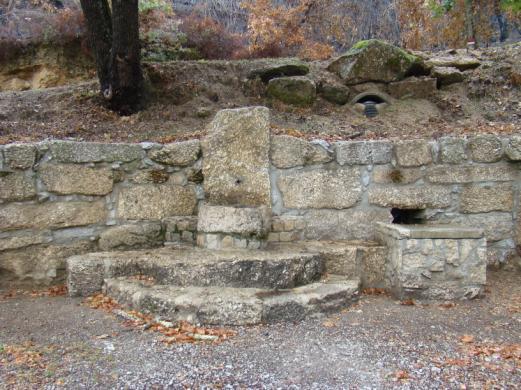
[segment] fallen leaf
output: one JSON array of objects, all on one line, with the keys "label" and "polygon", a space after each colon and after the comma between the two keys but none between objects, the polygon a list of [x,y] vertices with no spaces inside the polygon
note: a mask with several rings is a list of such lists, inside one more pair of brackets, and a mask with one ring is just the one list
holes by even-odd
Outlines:
[{"label": "fallen leaf", "polygon": [[467,343],[473,343],[474,341],[474,336],[470,335],[463,335],[460,340],[462,341],[460,342]]},{"label": "fallen leaf", "polygon": [[416,304],[415,303],[413,299],[408,299],[400,301],[400,305],[408,306],[412,306]]}]

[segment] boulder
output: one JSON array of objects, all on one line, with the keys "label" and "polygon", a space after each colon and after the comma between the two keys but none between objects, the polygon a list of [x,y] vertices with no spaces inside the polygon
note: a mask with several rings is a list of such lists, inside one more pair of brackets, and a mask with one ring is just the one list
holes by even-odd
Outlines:
[{"label": "boulder", "polygon": [[435,92],[437,88],[437,83],[435,78],[427,77],[412,77],[405,80],[391,83],[389,85],[389,91],[390,95],[396,98],[413,98],[420,99],[427,98]]},{"label": "boulder", "polygon": [[281,59],[279,60],[271,61],[261,66],[254,69],[249,73],[248,78],[251,79],[259,78],[266,83],[275,78],[287,76],[302,76],[309,73],[309,68],[307,64],[297,59]]},{"label": "boulder", "polygon": [[426,61],[426,65],[429,67],[450,67],[455,68],[461,71],[478,68],[482,64],[478,59],[468,56],[458,56],[452,55],[450,56],[434,57]]},{"label": "boulder", "polygon": [[268,96],[275,98],[285,103],[300,106],[305,106],[310,105],[316,100],[316,86],[313,80],[306,77],[298,76],[288,77],[276,78],[269,81],[267,90]]},{"label": "boulder", "polygon": [[321,84],[318,89],[319,95],[324,99],[334,104],[343,105],[349,102],[351,96],[351,92],[349,88],[340,84]]},{"label": "boulder", "polygon": [[431,75],[437,79],[440,86],[444,86],[456,83],[462,82],[464,79],[463,73],[458,70],[457,68],[453,67],[434,67],[431,72]]}]

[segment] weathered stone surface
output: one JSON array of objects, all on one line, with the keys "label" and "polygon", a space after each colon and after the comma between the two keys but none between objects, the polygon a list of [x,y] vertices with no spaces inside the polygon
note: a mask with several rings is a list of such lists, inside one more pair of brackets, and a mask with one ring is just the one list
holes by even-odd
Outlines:
[{"label": "weathered stone surface", "polygon": [[398,164],[404,167],[416,167],[432,163],[432,155],[430,146],[428,142],[424,140],[409,140],[405,141],[400,141],[395,144],[395,152]]},{"label": "weathered stone surface", "polygon": [[507,157],[510,161],[521,161],[521,136],[512,136],[509,141],[508,145],[505,151],[505,153]]},{"label": "weathered stone surface", "polygon": [[318,92],[321,97],[326,100],[332,103],[340,105],[344,105],[349,102],[351,95],[351,90],[347,87],[340,84],[323,84],[318,87]]},{"label": "weathered stone surface", "polygon": [[290,136],[282,135],[280,136],[273,136],[271,142],[271,161],[274,166],[278,168],[290,168],[300,166],[330,162],[333,158],[332,153],[319,145],[315,145],[305,140]]},{"label": "weathered stone surface", "polygon": [[426,179],[433,183],[468,183],[486,181],[510,181],[514,179],[517,174],[511,166],[507,165],[475,166],[477,165],[461,166],[448,166],[440,165],[428,169],[426,175]]},{"label": "weathered stone surface", "polygon": [[489,213],[485,214],[450,214],[441,216],[431,222],[435,224],[448,223],[455,225],[471,227],[479,227],[483,229],[487,242],[492,242],[507,239],[513,237],[514,223],[511,213]]},{"label": "weathered stone surface", "polygon": [[15,201],[27,200],[36,197],[35,179],[20,172],[15,173],[9,173],[4,176],[0,176],[0,200]]},{"label": "weathered stone surface", "polygon": [[55,141],[48,143],[53,157],[57,161],[67,163],[105,162],[128,162],[143,158],[145,154],[140,145],[134,144],[109,144],[90,142]]},{"label": "weathered stone surface", "polygon": [[460,211],[464,213],[475,213],[495,211],[512,211],[513,207],[513,189],[511,184],[507,183],[501,183],[503,184],[498,184],[482,186],[476,185],[469,185],[464,187],[461,193],[460,200]]},{"label": "weathered stone surface", "polygon": [[307,64],[297,59],[277,59],[275,60],[271,60],[263,66],[262,66],[251,71],[248,76],[249,79],[254,79],[258,77],[265,83],[274,78],[289,76],[303,76],[309,73],[309,68]]},{"label": "weathered stone surface", "polygon": [[426,61],[426,65],[430,67],[439,67],[444,68],[451,67],[456,68],[461,71],[469,70],[470,69],[474,69],[480,66],[481,62],[476,58],[468,56],[451,56],[447,56],[433,57]]},{"label": "weathered stone surface", "polygon": [[380,233],[384,233],[388,236],[397,239],[408,239],[406,240],[419,239],[478,239],[484,237],[483,229],[471,227],[466,227],[443,224],[422,224],[418,225],[404,224],[392,224],[379,222],[377,225],[377,231]]},{"label": "weathered stone surface", "polygon": [[501,140],[495,135],[486,134],[472,137],[469,141],[468,144],[470,155],[473,161],[480,162],[496,162],[502,159],[503,153],[503,148]]},{"label": "weathered stone surface", "polygon": [[288,77],[276,78],[269,81],[267,92],[268,96],[275,98],[285,103],[300,106],[307,106],[312,104],[316,98],[316,86],[313,80],[303,76],[295,76],[293,77]]},{"label": "weathered stone surface", "polygon": [[150,185],[137,185],[121,189],[119,197],[118,207],[119,217],[128,220],[159,220],[166,217],[180,215],[193,215],[197,202],[195,187],[193,185],[181,186],[166,184],[160,184],[154,185]]},{"label": "weathered stone surface", "polygon": [[40,178],[46,187],[48,191],[64,195],[70,194],[93,195],[106,195],[112,191],[113,183],[113,179],[112,170],[107,168],[92,168],[78,165],[44,164],[39,169]]},{"label": "weathered stone surface", "polygon": [[75,201],[71,202],[51,202],[39,204],[28,204],[24,205],[12,204],[0,207],[0,229],[8,230],[38,228],[36,229],[49,228],[61,228],[101,223],[105,222],[107,214],[104,201],[88,202]]},{"label": "weathered stone surface", "polygon": [[269,175],[269,152],[270,146],[269,109],[262,107],[254,107],[229,110],[223,110],[217,113],[215,118],[209,127],[208,135],[202,145],[203,153],[203,164],[204,186],[206,198],[210,204],[221,205],[262,206],[261,205],[271,206],[271,189]]},{"label": "weathered stone surface", "polygon": [[316,209],[324,208],[335,209],[342,209],[351,207],[358,203],[361,197],[362,190],[360,180],[360,170],[357,168],[339,168],[341,169],[328,170],[322,169],[318,170],[290,172],[282,174],[277,181],[278,186],[283,198],[284,207],[288,208],[305,209],[309,208]]},{"label": "weathered stone surface", "polygon": [[384,141],[358,141],[354,142],[350,141],[335,142],[334,147],[338,164],[345,165],[385,164],[391,162],[393,146],[390,142]]},{"label": "weathered stone surface", "polygon": [[188,140],[190,141],[178,142],[165,145],[160,149],[154,149],[149,152],[149,157],[154,161],[164,164],[176,166],[188,166],[195,162],[198,158],[200,151],[200,140]]},{"label": "weathered stone surface", "polygon": [[36,159],[36,149],[35,145],[31,144],[9,144],[5,145],[3,149],[5,162],[6,166],[12,169],[27,169],[31,168],[34,164]]},{"label": "weathered stone surface", "polygon": [[4,238],[0,238],[0,251],[10,250],[14,249],[18,249],[33,245],[45,243],[51,241],[51,237],[48,235],[39,233],[29,235],[9,237]]},{"label": "weathered stone surface", "polygon": [[414,56],[399,48],[382,41],[376,40],[369,40],[357,43],[353,48],[343,55],[333,60],[328,67],[328,70],[336,74],[347,84],[358,84],[366,82],[388,82],[397,81],[403,79],[413,67],[417,66],[421,61],[418,57]]},{"label": "weathered stone surface", "polygon": [[248,236],[255,236],[262,237],[266,235],[271,226],[271,211],[268,207],[264,206],[252,208],[240,208],[228,206],[218,206],[202,205],[199,209],[197,232],[210,233],[231,233]]},{"label": "weathered stone surface", "polygon": [[377,166],[373,168],[372,177],[372,182],[379,184],[409,184],[413,183],[417,181],[423,177],[423,171],[419,168],[402,168],[400,169],[387,166]]},{"label": "weathered stone surface", "polygon": [[160,222],[150,222],[144,223],[142,222],[137,225],[123,225],[110,228],[102,233],[99,240],[99,247],[101,250],[128,249],[136,249],[157,247],[163,244],[163,236]]},{"label": "weathered stone surface", "polygon": [[[177,172],[171,175],[164,169],[146,169],[144,170],[140,170],[135,174],[129,178],[129,182],[136,184],[161,184],[171,180],[171,185],[172,184],[182,185],[186,184],[186,179],[183,172]],[[171,179],[175,176],[175,180]]]},{"label": "weathered stone surface", "polygon": [[451,196],[451,189],[441,186],[402,186],[398,187],[380,186],[374,186],[369,189],[368,195],[370,204],[386,207],[394,207],[404,209],[444,208],[450,206]]},{"label": "weathered stone surface", "polygon": [[422,99],[430,97],[437,89],[437,81],[435,78],[425,77],[412,77],[402,81],[390,83],[388,87],[390,95],[396,98],[409,98]]},{"label": "weathered stone surface", "polygon": [[451,67],[434,67],[431,72],[431,75],[437,79],[439,85],[444,86],[450,85],[456,83],[462,82],[464,80],[464,76],[462,72],[460,72],[457,68]]},{"label": "weathered stone surface", "polygon": [[439,140],[440,150],[440,159],[442,163],[455,164],[459,164],[465,162],[467,159],[465,148],[465,140],[461,138],[451,137],[444,137]]}]

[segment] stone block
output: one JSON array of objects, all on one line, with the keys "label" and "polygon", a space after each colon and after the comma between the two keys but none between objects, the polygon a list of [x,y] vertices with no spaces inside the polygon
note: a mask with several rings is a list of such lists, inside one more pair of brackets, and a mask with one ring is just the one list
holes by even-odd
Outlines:
[{"label": "stone block", "polygon": [[513,167],[506,164],[497,165],[479,166],[475,165],[461,166],[440,165],[429,168],[425,176],[427,180],[433,183],[468,183],[488,181],[510,181],[517,177],[517,173]]},{"label": "stone block", "polygon": [[514,233],[514,223],[511,213],[493,213],[479,214],[466,214],[444,215],[432,221],[432,223],[437,224],[439,223],[473,227],[479,227],[483,229],[488,243],[511,238]]},{"label": "stone block", "polygon": [[46,187],[47,191],[63,195],[73,194],[88,195],[106,195],[112,191],[113,183],[113,177],[112,170],[107,168],[92,168],[78,165],[44,164],[39,169],[40,178]]},{"label": "stone block", "polygon": [[37,150],[35,145],[31,144],[8,144],[3,147],[4,156],[5,164],[8,168],[13,169],[19,169],[23,170],[31,168],[35,164],[36,158],[36,154]]},{"label": "stone block", "polygon": [[39,204],[10,204],[0,208],[0,229],[6,230],[25,229],[45,229],[47,228],[54,229],[102,223],[106,222],[107,212],[104,201],[89,202],[77,201],[70,202],[51,202]]},{"label": "stone block", "polygon": [[358,203],[361,197],[362,191],[360,180],[360,172],[359,168],[349,167],[329,170],[322,169],[284,173],[278,178],[277,183],[283,199],[284,207],[292,209],[318,209],[322,208],[337,209],[343,209],[352,207]]},{"label": "stone block", "polygon": [[310,106],[316,99],[317,92],[315,82],[307,77],[301,76],[294,76],[292,77],[283,77],[271,79],[268,84],[267,91],[268,96],[275,98],[287,104],[299,106]]},{"label": "stone block", "polygon": [[223,110],[217,113],[209,128],[207,137],[202,144],[203,156],[203,162],[204,188],[207,201],[211,204],[221,205],[260,206],[271,206],[271,190],[269,174],[269,152],[270,146],[269,109],[262,107],[252,107],[232,110]]},{"label": "stone block", "polygon": [[341,141],[335,143],[334,147],[338,164],[343,165],[355,165],[378,164],[383,164],[390,163],[392,158],[392,152],[393,148],[392,143],[385,141]]},{"label": "stone block", "polygon": [[398,164],[403,167],[418,167],[432,163],[432,159],[431,148],[428,142],[424,140],[409,140],[405,141],[400,141],[395,144],[395,152]]},{"label": "stone block", "polygon": [[240,208],[228,206],[220,206],[202,205],[199,209],[197,232],[235,234],[243,236],[251,236],[262,237],[266,235],[270,229],[271,225],[271,210],[264,206],[253,208]]},{"label": "stone block", "polygon": [[141,159],[146,155],[141,146],[137,144],[111,144],[91,142],[55,141],[49,143],[49,147],[54,160],[65,163],[111,162],[128,162]]},{"label": "stone block", "polygon": [[315,164],[326,163],[332,161],[333,157],[331,152],[319,145],[315,145],[303,139],[284,135],[279,136],[273,136],[271,142],[271,161],[274,166],[278,168],[290,168],[298,166],[302,166]]},{"label": "stone block", "polygon": [[465,148],[465,140],[461,138],[451,137],[444,137],[439,140],[440,152],[440,159],[442,163],[453,164],[459,164],[465,162],[467,159]]},{"label": "stone block", "polygon": [[190,141],[177,142],[165,145],[161,148],[151,150],[148,155],[152,160],[163,164],[175,166],[187,166],[192,164],[198,159],[200,152],[200,140],[188,140]]},{"label": "stone block", "polygon": [[0,251],[10,250],[23,248],[34,245],[51,242],[52,238],[50,235],[42,233],[35,233],[30,235],[14,236],[10,237],[0,238]]},{"label": "stone block", "polygon": [[377,166],[373,168],[372,175],[372,182],[379,184],[410,184],[415,182],[419,180],[423,177],[424,172],[419,168],[395,168],[387,166]]},{"label": "stone block", "polygon": [[369,189],[368,193],[369,203],[375,205],[392,208],[411,209],[440,208],[444,208],[449,206],[451,202],[451,189],[443,186],[433,186],[429,185],[421,186],[407,186],[393,187],[378,185]]},{"label": "stone block", "polygon": [[439,67],[435,66],[431,71],[431,75],[437,79],[440,86],[445,86],[456,83],[462,82],[464,79],[464,75],[461,71],[454,67]]},{"label": "stone block", "polygon": [[521,136],[515,136],[515,135],[510,138],[508,145],[505,150],[506,157],[511,161],[521,161]]},{"label": "stone block", "polygon": [[36,196],[36,190],[34,178],[21,172],[6,173],[5,176],[0,176],[0,200],[11,201],[19,201],[31,199]]},{"label": "stone block", "polygon": [[193,215],[197,204],[196,190],[194,185],[182,186],[164,184],[150,185],[138,185],[122,188],[119,195],[118,208],[118,212],[119,218],[130,220],[159,220],[171,216]]},{"label": "stone block", "polygon": [[483,186],[475,185],[468,185],[463,188],[460,197],[460,212],[465,213],[478,213],[494,211],[512,211],[513,207],[513,189],[511,184],[507,183],[499,183],[501,184],[487,185]]},{"label": "stone block", "polygon": [[430,97],[437,89],[437,81],[435,78],[427,77],[411,77],[402,81],[390,83],[388,87],[390,95],[398,99],[405,98],[424,99]]},{"label": "stone block", "polygon": [[502,142],[500,138],[494,135],[487,134],[471,137],[468,143],[468,146],[470,154],[472,160],[478,162],[496,162],[502,159],[503,153],[503,147]]},{"label": "stone block", "polygon": [[102,233],[98,242],[100,249],[104,251],[111,250],[136,249],[149,248],[161,246],[164,240],[164,238],[160,222],[142,222],[139,224],[131,225],[131,224],[112,227]]}]

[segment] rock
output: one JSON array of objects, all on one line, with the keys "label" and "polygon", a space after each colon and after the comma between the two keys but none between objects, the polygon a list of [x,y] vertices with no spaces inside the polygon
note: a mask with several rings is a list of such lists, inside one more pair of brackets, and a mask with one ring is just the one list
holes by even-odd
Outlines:
[{"label": "rock", "polygon": [[460,138],[450,137],[444,137],[439,140],[440,150],[440,159],[442,163],[457,164],[464,163],[467,159],[465,148],[465,140]]},{"label": "rock", "polygon": [[112,170],[108,168],[92,168],[78,165],[44,164],[39,169],[40,178],[49,192],[65,195],[71,194],[90,195],[106,195],[112,191],[113,183],[113,179]]},{"label": "rock", "polygon": [[480,162],[496,162],[502,159],[503,153],[503,146],[501,140],[497,136],[489,134],[484,134],[473,137],[469,140],[468,145],[470,156],[473,161]]},{"label": "rock", "polygon": [[330,162],[333,158],[332,153],[321,146],[316,144],[313,144],[303,139],[284,135],[273,136],[271,142],[271,161],[274,166],[278,168],[289,168],[308,165],[324,163]]},{"label": "rock", "polygon": [[446,86],[452,84],[462,82],[464,79],[464,75],[457,68],[451,67],[434,67],[431,72],[431,76],[438,80],[438,85],[442,86]]},{"label": "rock", "polygon": [[521,136],[517,136],[513,135],[510,139],[507,147],[505,151],[506,157],[511,161],[521,161]]},{"label": "rock", "polygon": [[0,229],[8,230],[23,229],[43,229],[48,228],[55,229],[101,223],[105,222],[107,215],[104,201],[89,202],[79,201],[72,201],[70,202],[51,202],[39,204],[11,204],[0,207]]},{"label": "rock", "polygon": [[164,164],[176,166],[188,166],[197,161],[200,151],[200,140],[188,140],[190,141],[178,142],[165,145],[160,149],[154,149],[149,152],[149,157],[154,161]]},{"label": "rock", "polygon": [[21,172],[17,172],[15,173],[8,173],[4,176],[0,176],[0,200],[11,201],[19,201],[33,199],[36,195],[35,181],[33,177],[28,176]]},{"label": "rock", "polygon": [[207,233],[229,233],[247,236],[265,237],[271,227],[271,210],[264,206],[253,208],[241,208],[226,206],[216,206],[202,205],[199,210],[197,231]]},{"label": "rock", "polygon": [[202,142],[203,160],[204,188],[207,202],[216,205],[245,206],[271,206],[271,188],[269,174],[269,154],[270,146],[269,109],[262,107],[251,107],[238,109],[219,111],[208,129],[208,137]]},{"label": "rock", "polygon": [[483,229],[488,243],[508,239],[512,237],[514,229],[514,223],[512,219],[511,213],[496,213],[481,214],[455,214],[443,215],[433,220],[432,223],[437,224],[449,224],[463,226],[484,228]]},{"label": "rock", "polygon": [[388,87],[389,93],[392,96],[399,99],[404,98],[424,99],[430,97],[437,89],[437,82],[435,78],[427,77],[412,77],[401,81],[390,83]]},{"label": "rock", "polygon": [[451,200],[451,189],[443,186],[408,186],[392,187],[379,185],[370,188],[368,194],[370,204],[391,208],[392,207],[404,209],[444,208],[450,206]]},{"label": "rock", "polygon": [[278,186],[283,198],[284,207],[292,209],[318,209],[322,208],[337,209],[343,209],[352,207],[358,203],[361,197],[362,191],[360,179],[360,169],[352,167],[330,169],[332,170],[321,169],[306,171],[286,172],[280,175],[277,181]]},{"label": "rock", "polygon": [[248,76],[249,79],[254,79],[258,77],[264,82],[266,83],[275,78],[293,76],[303,76],[309,73],[309,66],[303,62],[297,59],[278,59],[276,60],[271,60],[265,65],[251,71]]},{"label": "rock", "polygon": [[310,105],[316,100],[316,86],[313,80],[302,76],[295,76],[293,77],[288,77],[276,78],[269,81],[267,92],[268,96],[275,98],[285,103],[300,106],[305,106]]},{"label": "rock", "polygon": [[340,105],[344,105],[349,102],[351,96],[351,92],[349,88],[340,84],[320,84],[318,90],[319,95],[324,99],[332,103]]},{"label": "rock", "polygon": [[31,144],[8,144],[3,147],[4,157],[5,162],[6,166],[12,169],[23,169],[23,170],[31,168],[34,164],[36,160],[36,149],[35,145]]},{"label": "rock", "polygon": [[25,91],[31,89],[31,83],[25,80],[15,77],[5,82],[4,82],[2,86],[2,90],[7,91]]},{"label": "rock", "polygon": [[109,250],[136,249],[157,247],[162,245],[163,241],[163,237],[161,223],[157,222],[150,222],[144,223],[142,222],[137,225],[124,225],[113,227],[105,231],[100,235],[99,244],[100,249],[104,251]]},{"label": "rock", "polygon": [[383,164],[390,163],[392,158],[392,152],[393,148],[392,143],[385,141],[342,141],[334,143],[334,149],[336,153],[336,159],[338,164],[343,165],[355,165],[378,164]]},{"label": "rock", "polygon": [[421,63],[420,58],[408,53],[404,50],[379,40],[372,39],[372,40],[358,42],[348,52],[332,61],[328,67],[328,70],[336,74],[343,80],[345,84],[358,84],[368,82],[391,82],[401,80],[407,76],[412,69]]},{"label": "rock", "polygon": [[387,166],[377,166],[373,168],[372,177],[373,183],[384,184],[410,184],[418,181],[423,178],[423,171],[419,168],[405,168],[399,169]]},{"label": "rock", "polygon": [[405,141],[400,141],[395,143],[395,152],[398,164],[404,167],[418,167],[432,163],[432,159],[431,148],[428,142],[424,140],[409,140]]},{"label": "rock", "polygon": [[48,143],[53,157],[56,161],[67,163],[105,162],[129,162],[134,160],[138,160],[144,157],[145,153],[141,146],[137,144],[111,144],[91,142],[55,141]]},{"label": "rock", "polygon": [[431,58],[426,61],[426,65],[429,67],[454,68],[458,69],[459,71],[463,71],[478,68],[482,63],[477,59],[472,57],[466,56],[443,56],[441,57],[435,57]]},{"label": "rock", "polygon": [[40,244],[48,242],[52,240],[51,236],[41,233],[38,233],[25,236],[16,236],[12,237],[0,238],[0,251],[10,250],[23,248],[28,246]]},{"label": "rock", "polygon": [[487,181],[511,181],[516,177],[516,173],[512,166],[506,165],[484,166],[469,165],[467,166],[450,166],[440,165],[429,168],[425,176],[427,180],[433,183],[467,183]]},{"label": "rock", "polygon": [[194,213],[197,203],[197,197],[195,187],[192,185],[182,186],[166,184],[152,184],[148,185],[144,184],[123,188],[120,191],[118,206],[118,212],[119,218],[130,220],[159,220],[165,217],[191,215]]},{"label": "rock", "polygon": [[513,208],[513,192],[512,185],[508,183],[500,183],[488,186],[474,185],[465,186],[461,192],[460,201],[460,212],[465,213],[476,213],[496,211],[502,211],[511,212]]}]

